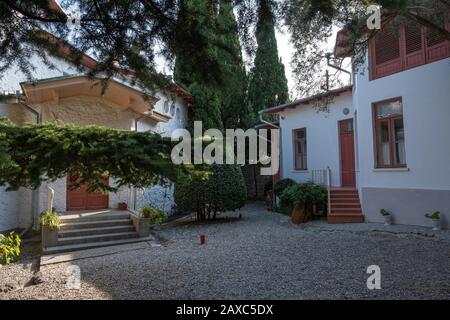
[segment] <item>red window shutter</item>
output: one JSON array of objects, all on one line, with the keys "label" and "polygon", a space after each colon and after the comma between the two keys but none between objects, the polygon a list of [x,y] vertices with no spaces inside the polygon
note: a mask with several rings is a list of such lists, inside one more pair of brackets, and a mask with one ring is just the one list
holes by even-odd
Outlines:
[{"label": "red window shutter", "polygon": [[414,22],[408,21],[404,27],[405,51],[405,57],[404,61],[405,69],[412,68],[420,65],[425,64],[425,55],[423,34],[425,30],[422,26]]},{"label": "red window shutter", "polygon": [[[426,35],[426,53],[427,63],[433,62],[447,57],[449,56],[449,44],[445,37],[438,32],[431,28],[427,28]],[[446,18],[446,14],[443,13],[437,17],[437,23],[444,28],[448,27],[448,22]]]},{"label": "red window shutter", "polygon": [[400,34],[398,28],[386,26],[374,37],[373,46],[374,46],[373,53],[373,66],[372,64],[373,72],[373,78],[378,78],[398,72],[402,70],[402,64],[400,50]]}]

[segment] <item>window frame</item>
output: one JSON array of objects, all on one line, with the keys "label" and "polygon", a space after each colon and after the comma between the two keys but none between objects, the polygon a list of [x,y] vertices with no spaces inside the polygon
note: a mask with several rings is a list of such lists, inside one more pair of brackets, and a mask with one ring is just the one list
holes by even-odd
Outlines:
[{"label": "window frame", "polygon": [[[370,68],[369,79],[371,81],[385,77],[424,65],[432,63],[437,61],[446,59],[450,57],[450,41],[448,40],[433,46],[428,46],[427,39],[427,27],[420,25],[420,29],[422,44],[421,50],[416,51],[408,54],[406,51],[406,29],[405,25],[399,25],[398,32],[399,49],[400,51],[399,58],[394,59],[378,64],[376,62],[376,35],[369,40],[369,64]],[[447,53],[441,56],[433,57],[429,56],[432,49],[446,48]],[[417,55],[420,53],[420,60],[416,61],[413,63],[408,63],[410,56]],[[450,31],[450,21],[443,27]],[[387,70],[382,72],[376,70],[385,66]],[[391,21],[387,21],[381,28],[387,27]],[[450,10],[446,15],[448,21],[450,18]]]},{"label": "window frame", "polygon": [[[407,168],[406,157],[406,149],[405,152],[405,164],[395,164],[395,137],[394,124],[395,120],[401,119],[404,127],[404,120],[403,102],[402,97],[396,97],[388,99],[379,101],[372,103],[372,111],[373,121],[372,121],[374,141],[374,168],[377,169],[402,168]],[[380,145],[379,136],[377,130],[378,124],[383,122],[387,122],[388,126],[389,150],[389,155],[390,165],[382,165],[380,159]],[[380,105],[396,101],[400,102],[402,106],[402,114],[400,115],[389,116],[379,119],[377,116],[377,109]]]},{"label": "window frame", "polygon": [[[307,171],[307,159],[306,160],[306,167],[303,160],[304,158],[304,154],[303,150],[301,150],[300,157],[301,167],[297,167],[297,146],[298,142],[303,142],[302,146],[306,144],[307,142],[307,132],[306,127],[302,128],[293,129],[292,131],[293,143],[293,152],[294,170],[301,171]],[[303,139],[297,138],[297,133],[303,131],[304,133],[304,137]],[[307,153],[306,152],[306,157],[307,157]]]}]

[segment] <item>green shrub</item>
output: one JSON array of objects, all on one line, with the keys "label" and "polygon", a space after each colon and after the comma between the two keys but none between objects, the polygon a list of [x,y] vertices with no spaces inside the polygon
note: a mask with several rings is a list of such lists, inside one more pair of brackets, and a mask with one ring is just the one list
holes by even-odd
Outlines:
[{"label": "green shrub", "polygon": [[184,210],[197,212],[197,220],[203,220],[216,217],[217,213],[241,208],[245,204],[246,198],[246,189],[242,172],[239,166],[235,165],[225,165],[214,164],[210,165],[200,165],[189,168],[188,173],[179,178],[175,184],[174,196],[177,206]]},{"label": "green shrub", "polygon": [[440,211],[436,211],[432,213],[429,213],[425,214],[425,217],[433,220],[440,220]]},{"label": "green shrub", "polygon": [[387,216],[391,215],[387,210],[383,209],[382,209],[381,208],[380,213],[382,216]]},{"label": "green shrub", "polygon": [[59,230],[61,222],[61,221],[60,217],[56,211],[52,210],[53,211],[45,211],[41,213],[39,221],[41,225],[42,226],[46,226],[51,230]]},{"label": "green shrub", "polygon": [[163,222],[167,220],[167,218],[166,214],[162,211],[150,206],[145,206],[141,209],[142,213],[142,217],[144,218],[148,218],[153,224],[158,225],[162,224]]},{"label": "green shrub", "polygon": [[312,182],[307,182],[300,184],[296,184],[289,187],[280,195],[280,198],[285,207],[291,209],[296,205],[303,205],[307,214],[311,214],[313,204],[320,204],[325,202],[327,198],[327,190],[323,185],[319,185]]},{"label": "green shrub", "polygon": [[285,178],[287,179],[282,179],[275,184],[274,190],[274,194],[279,197],[284,191],[285,190],[290,187],[297,184],[295,181],[289,178]]},{"label": "green shrub", "polygon": [[0,264],[8,264],[12,262],[19,257],[20,253],[20,248],[21,240],[19,236],[15,232],[11,232],[9,236],[6,236],[0,233]]}]

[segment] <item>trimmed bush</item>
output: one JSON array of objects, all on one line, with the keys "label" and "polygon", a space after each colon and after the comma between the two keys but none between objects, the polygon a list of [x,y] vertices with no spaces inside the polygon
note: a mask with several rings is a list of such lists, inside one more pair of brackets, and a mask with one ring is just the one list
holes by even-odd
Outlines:
[{"label": "trimmed bush", "polygon": [[150,219],[151,223],[156,225],[160,225],[161,224],[167,220],[167,218],[166,214],[162,211],[150,206],[146,206],[142,208],[142,217]]},{"label": "trimmed bush", "polygon": [[246,190],[243,176],[240,167],[236,165],[222,165],[215,164],[211,165],[204,165],[191,167],[186,174],[179,178],[175,184],[174,196],[176,205],[183,210],[192,211],[196,212],[198,220],[214,219],[218,213],[239,209],[245,204],[246,198]]}]

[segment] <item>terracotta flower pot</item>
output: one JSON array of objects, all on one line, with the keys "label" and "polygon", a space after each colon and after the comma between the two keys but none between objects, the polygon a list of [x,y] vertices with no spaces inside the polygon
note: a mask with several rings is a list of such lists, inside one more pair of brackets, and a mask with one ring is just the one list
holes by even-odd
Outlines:
[{"label": "terracotta flower pot", "polygon": [[125,203],[119,203],[118,205],[118,209],[121,210],[127,210],[127,204]]},{"label": "terracotta flower pot", "polygon": [[293,209],[293,210],[291,214],[291,220],[293,224],[299,224],[303,222],[305,217],[304,206],[301,204],[296,204]]}]

